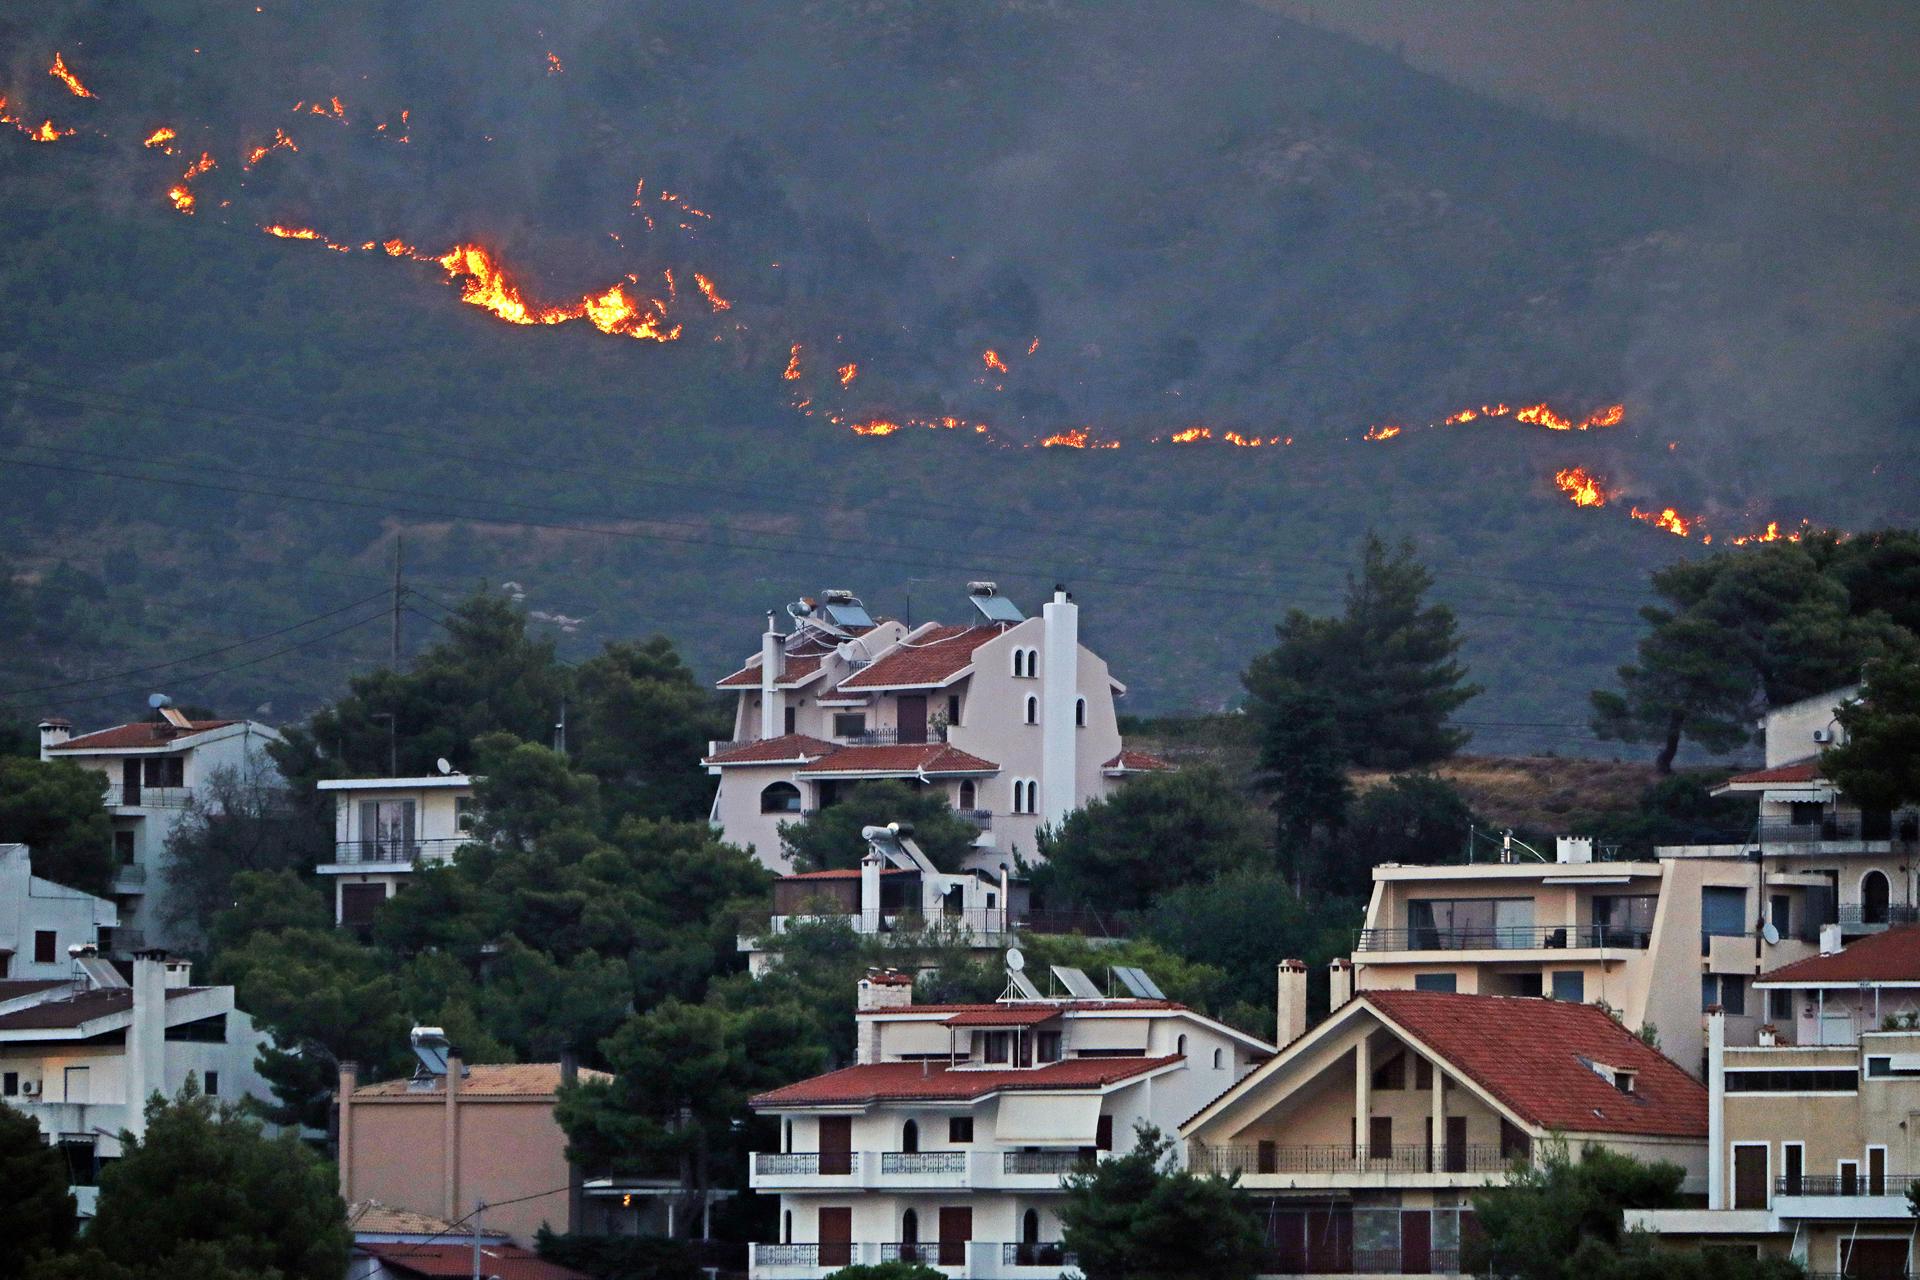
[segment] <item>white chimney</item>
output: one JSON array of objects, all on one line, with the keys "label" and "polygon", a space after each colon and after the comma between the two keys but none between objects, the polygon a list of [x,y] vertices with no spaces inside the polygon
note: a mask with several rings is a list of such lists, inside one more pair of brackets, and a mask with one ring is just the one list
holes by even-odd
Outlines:
[{"label": "white chimney", "polygon": [[[883,1010],[908,1008],[912,1006],[913,976],[890,969],[885,970],[871,969],[858,983],[856,1009],[862,1014]],[[859,1065],[871,1064],[879,1061],[879,1030],[877,1018],[857,1018],[857,1037],[856,1060]]]},{"label": "white chimney", "polygon": [[1288,958],[1278,964],[1276,1019],[1276,1047],[1284,1048],[1305,1034],[1307,1021],[1307,966],[1299,959]]},{"label": "white chimney", "polygon": [[1724,1070],[1725,1064],[1725,1015],[1716,1004],[1708,1009],[1707,1062],[1709,1101],[1708,1169],[1708,1208],[1713,1211],[1727,1207],[1725,1168]]},{"label": "white chimney", "polygon": [[1330,1010],[1337,1010],[1352,998],[1354,991],[1354,972],[1351,960],[1347,958],[1336,958],[1329,964],[1330,996]]},{"label": "white chimney", "polygon": [[1841,926],[1836,923],[1821,925],[1819,936],[1819,952],[1822,956],[1835,954],[1842,949],[1842,941]]},{"label": "white chimney", "polygon": [[1556,843],[1556,861],[1563,864],[1591,863],[1593,859],[1594,842],[1591,837],[1559,836]]},{"label": "white chimney", "polygon": [[860,863],[860,896],[859,907],[860,919],[855,932],[870,932],[877,934],[881,932],[881,884],[885,861],[878,849],[870,845]]},{"label": "white chimney", "polygon": [[760,688],[761,698],[760,739],[765,740],[781,736],[784,725],[775,685],[781,672],[781,638],[776,628],[775,615],[770,609],[767,614],[767,627],[761,638]]},{"label": "white chimney", "polygon": [[127,1034],[125,1067],[127,1112],[124,1126],[138,1137],[146,1133],[145,1106],[153,1092],[167,1093],[165,1074],[165,1037],[168,970],[167,954],[163,951],[139,951],[134,954],[130,1027]]},{"label": "white chimney", "polygon": [[1078,735],[1075,712],[1078,691],[1078,629],[1077,608],[1064,588],[1056,586],[1053,599],[1043,606],[1041,721],[1042,773],[1039,811],[1044,822],[1057,825],[1075,808],[1077,793],[1077,757]]},{"label": "white chimney", "polygon": [[38,724],[41,761],[48,760],[52,749],[68,741],[72,735],[72,724],[64,718],[51,717],[42,721]]}]

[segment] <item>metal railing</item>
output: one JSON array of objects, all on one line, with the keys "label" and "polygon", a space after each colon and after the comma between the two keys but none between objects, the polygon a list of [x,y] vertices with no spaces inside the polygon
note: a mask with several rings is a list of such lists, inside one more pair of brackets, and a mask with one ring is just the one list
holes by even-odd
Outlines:
[{"label": "metal railing", "polygon": [[1069,909],[1063,910],[1033,909],[1015,915],[1013,926],[1016,931],[1045,935],[1079,935],[1091,937],[1125,938],[1131,935],[1132,925],[1126,920],[1087,909]]},{"label": "metal railing", "polygon": [[1358,1151],[1348,1144],[1334,1144],[1260,1147],[1256,1145],[1196,1146],[1189,1152],[1189,1165],[1197,1171],[1219,1174],[1372,1173],[1499,1173],[1529,1158],[1525,1153],[1508,1153],[1496,1144],[1473,1144],[1430,1147],[1425,1144],[1395,1146]]},{"label": "metal railing", "polygon": [[1008,1151],[1003,1154],[1003,1173],[1010,1175],[1061,1175],[1074,1171],[1085,1158],[1079,1150],[1040,1150],[1036,1151]]},{"label": "metal railing", "polygon": [[940,743],[948,740],[948,725],[929,722],[917,736],[911,734],[903,738],[898,727],[877,727],[865,729],[858,733],[839,739],[849,746],[896,745],[918,745],[924,743]]},{"label": "metal railing", "polygon": [[985,809],[955,809],[956,816],[982,830],[990,830],[992,826],[993,811]]},{"label": "metal railing", "polygon": [[1490,927],[1370,928],[1360,930],[1355,950],[1382,951],[1612,948],[1644,950],[1650,946],[1650,931],[1619,925],[1576,925]]},{"label": "metal railing", "polygon": [[1890,904],[1871,912],[1862,903],[1843,903],[1838,906],[1838,923],[1845,925],[1902,925],[1920,923],[1920,906],[1908,904]]},{"label": "metal railing", "polygon": [[408,840],[342,841],[335,843],[332,861],[338,864],[402,864],[422,860],[451,860],[457,850],[472,841],[469,836]]},{"label": "metal railing", "polygon": [[1784,817],[1760,818],[1755,826],[1759,843],[1802,843],[1863,841],[1870,842],[1890,841],[1895,837],[1897,824],[1887,817],[1877,816],[1870,820],[1860,813],[1825,814],[1816,822],[1799,823]]},{"label": "metal railing", "polygon": [[1002,1244],[1002,1263],[1006,1266],[1024,1266],[1062,1268],[1077,1265],[1077,1258],[1059,1242],[1014,1242]]},{"label": "metal railing", "polygon": [[1876,1180],[1863,1171],[1855,1176],[1818,1175],[1782,1176],[1775,1180],[1775,1193],[1784,1196],[1826,1196],[1857,1197],[1895,1195],[1904,1196],[1912,1179],[1911,1175],[1889,1172]]},{"label": "metal railing", "polygon": [[755,1152],[753,1156],[753,1168],[756,1175],[767,1176],[817,1175],[821,1172],[820,1154],[816,1152],[802,1153]]},{"label": "metal railing", "polygon": [[112,879],[116,885],[142,885],[147,879],[147,868],[140,863],[122,863],[114,868]]},{"label": "metal railing", "polygon": [[[817,1267],[822,1265],[821,1245],[815,1244],[775,1244],[757,1243],[752,1245],[752,1258],[754,1266],[769,1267]],[[850,1265],[852,1245],[846,1245],[838,1247],[847,1253],[848,1257],[837,1265]],[[827,1246],[831,1251],[835,1246]]]},{"label": "metal railing", "polygon": [[103,804],[110,807],[116,806],[154,808],[186,808],[194,793],[185,786],[152,786],[137,784],[130,787],[120,782],[109,782],[103,790]]},{"label": "metal railing", "polygon": [[1401,1274],[1405,1268],[1416,1274],[1451,1274],[1459,1271],[1459,1249],[1431,1247],[1423,1251],[1414,1249],[1410,1255],[1399,1246],[1381,1248],[1355,1248],[1352,1253],[1352,1272],[1359,1274]]},{"label": "metal railing", "polygon": [[964,1174],[967,1168],[967,1151],[907,1152],[889,1152],[881,1152],[881,1174]]}]

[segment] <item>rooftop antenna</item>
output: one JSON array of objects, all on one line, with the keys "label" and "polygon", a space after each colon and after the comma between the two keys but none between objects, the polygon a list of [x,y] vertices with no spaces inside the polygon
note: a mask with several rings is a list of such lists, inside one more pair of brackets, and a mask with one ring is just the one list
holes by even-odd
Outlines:
[{"label": "rooftop antenna", "polygon": [[453,772],[453,768],[450,762],[445,757],[441,757],[436,760],[436,768],[439,774],[443,776],[450,776]]}]

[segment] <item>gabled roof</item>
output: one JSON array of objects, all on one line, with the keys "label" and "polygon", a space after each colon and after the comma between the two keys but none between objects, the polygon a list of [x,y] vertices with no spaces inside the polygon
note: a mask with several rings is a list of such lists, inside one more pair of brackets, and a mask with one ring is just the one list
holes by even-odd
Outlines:
[{"label": "gabled roof", "polygon": [[1832,954],[1814,956],[1762,973],[1755,981],[1757,985],[1781,984],[1846,985],[1861,983],[1920,983],[1920,926],[1905,926],[1865,936]]},{"label": "gabled roof", "polygon": [[[457,1243],[361,1243],[354,1247],[360,1252],[378,1258],[386,1269],[404,1276],[437,1277],[467,1277],[473,1274],[474,1257],[471,1242],[464,1241]],[[505,1280],[591,1280],[584,1273],[541,1259],[538,1255],[512,1244],[483,1242],[480,1251],[480,1274]]]},{"label": "gabled roof", "polygon": [[1006,628],[998,625],[935,625],[902,640],[867,667],[841,682],[838,688],[843,691],[869,689],[937,687],[950,683],[971,666],[975,649],[1001,635]]},{"label": "gabled roof", "polygon": [[[777,688],[792,688],[808,682],[820,673],[825,654],[789,654],[784,655],[784,661],[775,682]],[[749,687],[757,689],[760,685],[760,664],[756,661],[718,681],[718,687],[725,688]]]},{"label": "gabled roof", "polygon": [[777,737],[757,740],[738,745],[704,758],[703,763],[710,765],[734,765],[804,763],[832,753],[838,750],[835,744],[803,734],[788,734]]},{"label": "gabled roof", "polygon": [[[1707,1091],[1682,1069],[1594,1005],[1523,997],[1486,996],[1404,990],[1375,990],[1356,997],[1427,1046],[1515,1114],[1538,1128],[1574,1132],[1603,1132],[1702,1138],[1707,1134]],[[1636,1073],[1634,1093],[1625,1095],[1586,1065],[1590,1061]]]},{"label": "gabled roof", "polygon": [[[561,1081],[561,1063],[474,1064],[467,1067],[459,1089],[460,1096],[503,1098],[550,1097],[556,1093]],[[364,1099],[383,1098],[444,1097],[444,1076],[423,1081],[400,1078],[356,1087],[352,1095],[356,1102]],[[606,1072],[583,1068],[579,1072],[580,1081],[612,1079]]]},{"label": "gabled roof", "polygon": [[1809,783],[1821,780],[1820,764],[1816,758],[1806,761],[1735,775],[1727,779],[1723,786]]},{"label": "gabled roof", "polygon": [[92,750],[134,749],[167,747],[187,738],[240,723],[235,720],[189,721],[190,728],[180,730],[162,722],[144,722],[121,725],[72,738],[46,748],[51,753],[80,752]]},{"label": "gabled roof", "polygon": [[749,1104],[755,1108],[849,1105],[889,1101],[932,1100],[970,1101],[1003,1091],[1099,1089],[1181,1062],[1180,1056],[1152,1058],[1074,1058],[1030,1069],[989,1070],[952,1068],[943,1063],[914,1061],[868,1064],[844,1068],[756,1096]]},{"label": "gabled roof", "polygon": [[1143,751],[1124,749],[1101,766],[1104,773],[1126,773],[1170,770],[1175,767],[1166,760]]},{"label": "gabled roof", "polygon": [[943,743],[844,747],[806,764],[797,771],[801,774],[869,773],[874,774],[990,774],[998,772],[998,765]]},{"label": "gabled roof", "polygon": [[[347,1224],[353,1233],[372,1235],[416,1235],[432,1237],[448,1235],[455,1226],[444,1219],[428,1214],[386,1205],[374,1198],[349,1204],[347,1211]],[[470,1241],[471,1229],[462,1231]],[[482,1230],[483,1240],[491,1234]]]}]

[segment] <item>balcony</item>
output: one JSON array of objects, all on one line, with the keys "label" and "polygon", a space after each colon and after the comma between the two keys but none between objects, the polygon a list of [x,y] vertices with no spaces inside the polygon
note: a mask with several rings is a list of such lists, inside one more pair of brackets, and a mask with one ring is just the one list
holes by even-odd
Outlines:
[{"label": "balcony", "polygon": [[452,860],[457,850],[473,840],[467,836],[414,840],[341,841],[335,844],[331,866],[409,866],[418,861],[447,862]]},{"label": "balcony", "polygon": [[117,895],[144,893],[148,876],[146,867],[137,863],[124,863],[114,869],[111,884],[111,892]]},{"label": "balcony", "polygon": [[1087,1157],[1078,1149],[1062,1150],[1008,1151],[1003,1153],[1002,1170],[1005,1175],[1058,1177],[1076,1170]]},{"label": "balcony", "polygon": [[963,1276],[978,1280],[1053,1280],[1075,1261],[1058,1242],[1011,1243],[971,1240],[897,1242],[856,1241],[835,1243],[755,1244],[749,1247],[751,1280],[817,1280],[847,1266],[902,1262],[933,1268],[951,1276]]},{"label": "balcony", "polygon": [[[1838,813],[1825,815],[1815,822],[1796,822],[1784,817],[1760,818],[1756,828],[1757,840],[1762,846],[1800,844],[1875,845],[1885,849],[1896,836],[1895,825],[1890,816],[1885,814]],[[1823,852],[1840,852],[1844,850],[1823,850]],[[1903,830],[1902,839],[1908,838]]]},{"label": "balcony", "polygon": [[1839,903],[1837,910],[1837,922],[1848,931],[1872,931],[1892,926],[1920,923],[1920,906],[1905,904],[1892,904],[1870,909],[1864,903]]},{"label": "balcony", "polygon": [[1438,1180],[1461,1175],[1482,1182],[1530,1159],[1527,1152],[1503,1150],[1499,1144],[1472,1144],[1434,1148],[1424,1144],[1397,1145],[1358,1152],[1349,1144],[1285,1146],[1244,1145],[1208,1146],[1195,1143],[1189,1150],[1189,1165],[1196,1171],[1226,1176],[1238,1173],[1251,1179],[1307,1177],[1331,1184],[1366,1175],[1427,1175]]},{"label": "balcony", "polygon": [[966,1174],[969,1152],[956,1150],[929,1152],[880,1152],[881,1172],[883,1176],[914,1175],[945,1175],[958,1176]]},{"label": "balcony", "polygon": [[1906,1193],[1913,1175],[1890,1172],[1877,1179],[1863,1172],[1851,1175],[1782,1177],[1776,1179],[1770,1209],[1782,1219],[1847,1221],[1876,1220],[1911,1223],[1911,1215]]},{"label": "balcony", "polygon": [[750,1187],[758,1191],[889,1190],[948,1190],[997,1189],[1039,1191],[1059,1191],[1061,1176],[1074,1171],[1089,1154],[1076,1150],[1010,1151],[989,1146],[985,1149],[953,1149],[927,1152],[859,1151],[844,1153],[753,1153],[750,1166]]},{"label": "balcony", "polygon": [[108,807],[182,809],[187,807],[194,793],[188,787],[133,785],[129,786],[120,782],[109,782],[103,790],[103,804]]},{"label": "balcony", "polygon": [[1373,928],[1360,930],[1355,949],[1361,951],[1443,951],[1613,949],[1646,950],[1650,944],[1650,931],[1621,926],[1589,924],[1579,925],[1458,928],[1439,927],[1403,929]]}]

